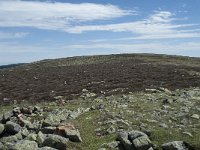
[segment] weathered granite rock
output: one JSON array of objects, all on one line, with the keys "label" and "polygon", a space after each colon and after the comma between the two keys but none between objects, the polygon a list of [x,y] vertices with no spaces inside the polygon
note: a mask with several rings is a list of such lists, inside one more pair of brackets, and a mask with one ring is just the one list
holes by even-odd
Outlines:
[{"label": "weathered granite rock", "polygon": [[24,139],[31,141],[36,141],[37,139],[37,134],[33,133],[31,133]]},{"label": "weathered granite rock", "polygon": [[28,128],[21,128],[20,132],[19,132],[22,136],[24,138],[28,136],[30,134],[28,130],[26,129]]},{"label": "weathered granite rock", "polygon": [[181,141],[174,141],[172,142],[166,143],[162,145],[162,149],[165,150],[188,150],[190,146],[188,146],[190,145],[185,142]]},{"label": "weathered granite rock", "polygon": [[38,146],[36,142],[34,141],[24,140],[20,140],[22,141],[18,141],[15,145],[14,143],[13,148],[15,150],[37,150],[38,148]]},{"label": "weathered granite rock", "polygon": [[57,134],[69,139],[70,141],[77,142],[82,142],[82,139],[81,139],[79,131],[77,129],[76,130],[74,126],[70,124],[65,124],[67,125],[59,126],[57,127],[56,132]]},{"label": "weathered granite rock", "polygon": [[150,140],[146,134],[142,132],[135,130],[130,132],[129,133],[129,139],[132,143],[134,148],[137,150],[147,150],[153,146],[152,142]]},{"label": "weathered granite rock", "polygon": [[48,135],[47,136],[44,141],[42,145],[45,146],[46,146],[62,150],[68,149],[67,148],[68,139],[65,138],[61,136],[57,135],[50,135],[52,134]]},{"label": "weathered granite rock", "polygon": [[5,126],[6,132],[8,132],[12,134],[15,134],[19,132],[21,128],[21,126],[20,125],[10,121],[6,122]]},{"label": "weathered granite rock", "polygon": [[3,116],[3,122],[5,122],[9,120],[13,115],[13,112],[12,111],[8,111],[4,113]]},{"label": "weathered granite rock", "polygon": [[40,130],[37,135],[37,136],[36,140],[39,146],[43,146],[42,145],[47,135],[43,134]]},{"label": "weathered granite rock", "polygon": [[15,135],[12,136],[4,137],[0,139],[0,142],[4,143],[2,144],[9,143],[14,143],[18,141],[19,140],[17,136]]},{"label": "weathered granite rock", "polygon": [[127,150],[133,150],[133,148],[132,144],[129,139],[128,134],[128,132],[124,131],[122,133],[121,131],[118,135],[118,138],[117,138],[122,144],[124,149]]}]

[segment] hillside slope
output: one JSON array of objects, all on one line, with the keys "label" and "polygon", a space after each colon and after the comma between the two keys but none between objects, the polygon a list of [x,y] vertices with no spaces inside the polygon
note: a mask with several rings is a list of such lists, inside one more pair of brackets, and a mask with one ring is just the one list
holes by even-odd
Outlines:
[{"label": "hillside slope", "polygon": [[50,60],[45,60],[24,65],[0,70],[0,102],[5,102],[2,100],[17,100],[18,102],[25,100],[33,102],[46,100],[51,101],[56,96],[66,96],[68,100],[76,97],[81,93],[82,89],[87,89],[98,94],[103,93],[106,95],[125,93],[136,91],[142,91],[146,88],[151,88],[164,87],[171,90],[192,87],[200,87],[200,58],[195,58],[163,55],[143,54],[122,54],[120,55],[96,56],[75,57]]}]

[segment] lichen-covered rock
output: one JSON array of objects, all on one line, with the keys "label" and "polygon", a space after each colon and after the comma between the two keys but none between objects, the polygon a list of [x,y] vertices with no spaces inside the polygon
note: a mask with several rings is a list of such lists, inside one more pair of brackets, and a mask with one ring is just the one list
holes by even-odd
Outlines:
[{"label": "lichen-covered rock", "polygon": [[3,120],[1,121],[5,122],[9,120],[13,115],[13,112],[12,111],[8,111],[4,113],[3,116]]},{"label": "lichen-covered rock", "polygon": [[33,133],[31,133],[24,139],[31,141],[36,141],[37,139],[37,134]]},{"label": "lichen-covered rock", "polygon": [[43,146],[42,145],[46,137],[45,133],[44,135],[40,130],[37,135],[37,136],[36,140],[39,146]]},{"label": "lichen-covered rock", "polygon": [[133,145],[134,146],[136,150],[147,150],[152,147],[152,143],[149,139],[149,138],[145,136],[140,136],[142,137],[139,137],[135,139],[132,141]]},{"label": "lichen-covered rock", "polygon": [[18,124],[11,121],[7,121],[9,122],[6,122],[5,126],[6,132],[8,132],[12,134],[15,134],[19,132],[21,128],[22,127]]},{"label": "lichen-covered rock", "polygon": [[28,130],[26,129],[28,128],[21,128],[20,132],[18,133],[22,133],[21,134],[23,137],[24,138],[28,136],[30,134]]},{"label": "lichen-covered rock", "polygon": [[0,136],[2,134],[5,128],[3,124],[0,123]]},{"label": "lichen-covered rock", "polygon": [[14,143],[18,141],[18,139],[16,135],[14,135],[12,136],[4,137],[0,139],[0,142],[4,143],[2,144],[9,143]]},{"label": "lichen-covered rock", "polygon": [[68,139],[67,139],[63,137],[62,136],[49,134],[49,136],[48,134],[44,141],[42,145],[42,146],[46,146],[62,150],[68,149],[67,148]]},{"label": "lichen-covered rock", "polygon": [[190,146],[189,145],[189,144],[183,141],[175,141],[167,143],[166,143],[162,145],[162,149],[165,150],[188,150]]},{"label": "lichen-covered rock", "polygon": [[129,139],[133,145],[133,147],[137,150],[147,150],[153,146],[152,142],[150,140],[146,134],[142,132],[135,130],[133,131],[132,131],[128,133]]},{"label": "lichen-covered rock", "polygon": [[122,144],[124,149],[127,150],[133,150],[133,148],[132,144],[129,139],[128,134],[128,132],[124,131],[122,133],[121,131],[118,135],[118,139],[121,143]]},{"label": "lichen-covered rock", "polygon": [[37,150],[38,148],[38,146],[36,142],[34,141],[24,140],[20,140],[22,141],[18,141],[15,145],[14,143],[13,149],[16,150]]}]

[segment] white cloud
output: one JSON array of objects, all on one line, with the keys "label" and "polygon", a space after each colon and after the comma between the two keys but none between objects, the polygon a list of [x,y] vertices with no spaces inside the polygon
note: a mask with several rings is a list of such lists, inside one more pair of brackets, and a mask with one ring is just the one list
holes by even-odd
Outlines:
[{"label": "white cloud", "polygon": [[25,32],[17,32],[13,33],[9,32],[0,31],[0,40],[5,39],[9,39],[22,38],[26,37],[29,33]]},{"label": "white cloud", "polygon": [[0,27],[32,27],[40,29],[62,30],[67,28],[75,23],[98,20],[102,20],[111,19],[127,15],[134,14],[134,11],[131,12],[126,10],[120,9],[119,7],[112,5],[108,5],[89,3],[74,4],[70,3],[49,2],[29,1],[9,1],[5,0],[0,2]]}]

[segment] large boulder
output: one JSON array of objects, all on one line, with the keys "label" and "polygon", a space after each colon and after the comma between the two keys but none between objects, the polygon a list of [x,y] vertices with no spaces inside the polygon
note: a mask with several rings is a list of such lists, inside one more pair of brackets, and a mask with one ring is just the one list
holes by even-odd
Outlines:
[{"label": "large boulder", "polygon": [[134,131],[128,132],[124,131],[119,133],[118,135],[118,139],[121,143],[122,144],[124,149],[127,150],[147,150],[152,149],[153,145],[152,143],[146,134],[142,132],[136,130],[132,130]]},{"label": "large boulder", "polygon": [[3,124],[0,123],[0,136],[2,134],[5,128]]},{"label": "large boulder", "polygon": [[6,132],[8,132],[12,134],[15,134],[19,132],[21,128],[22,127],[18,124],[11,121],[7,121],[9,122],[6,122],[5,126]]},{"label": "large boulder", "polygon": [[133,150],[133,146],[131,142],[131,140],[130,142],[128,135],[129,137],[128,132],[124,131],[122,133],[121,131],[118,135],[118,138],[117,138],[121,143],[122,144],[124,149],[127,150]]},{"label": "large boulder", "polygon": [[132,143],[134,148],[137,150],[147,150],[153,146],[152,142],[150,140],[146,134],[142,132],[138,131],[134,131],[136,130],[129,132],[129,139]]},{"label": "large boulder", "polygon": [[75,142],[82,142],[82,139],[81,139],[79,131],[77,129],[76,130],[74,126],[70,124],[65,124],[67,125],[58,126],[56,130],[56,134],[57,134],[69,139],[70,141]]},{"label": "large boulder", "polygon": [[172,141],[174,142],[169,142],[162,145],[162,149],[165,150],[189,150],[190,147],[189,144],[183,141]]},{"label": "large boulder", "polygon": [[62,150],[68,149],[67,148],[68,139],[67,139],[63,137],[62,136],[49,134],[49,136],[48,134],[44,141],[42,145],[42,146],[46,146]]}]

